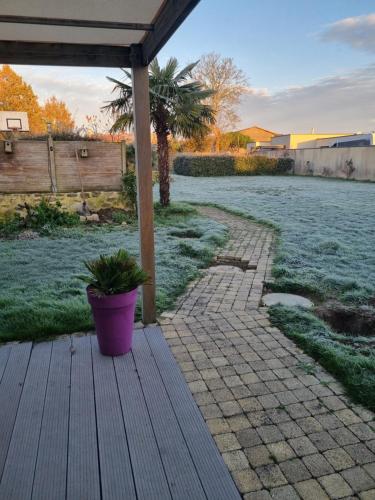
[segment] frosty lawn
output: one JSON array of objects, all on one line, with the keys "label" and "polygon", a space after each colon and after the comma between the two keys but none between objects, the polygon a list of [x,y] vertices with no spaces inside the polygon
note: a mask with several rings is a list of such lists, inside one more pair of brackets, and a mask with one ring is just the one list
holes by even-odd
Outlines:
[{"label": "frosty lawn", "polygon": [[303,177],[234,177],[200,178],[174,176],[172,195],[174,199],[217,204],[276,224],[281,230],[281,235],[278,257],[275,267],[275,275],[279,286],[283,291],[304,292],[321,299],[331,296],[338,297],[344,301],[364,301],[375,293],[375,184],[351,182]]},{"label": "frosty lawn", "polygon": [[[54,237],[44,237],[34,240],[23,241],[17,240],[0,242],[0,282],[5,285],[0,294],[0,341],[16,339],[35,339],[54,334],[60,334],[90,329],[93,325],[85,294],[84,285],[76,276],[84,273],[83,260],[94,258],[102,253],[109,254],[123,246],[136,256],[138,252],[138,232],[133,228],[116,227],[111,229],[102,227],[89,230],[80,228],[60,230]],[[217,245],[224,242],[226,235],[226,229],[218,223],[194,215],[189,208],[179,206],[177,210],[168,210],[166,216],[157,215],[156,244],[157,289],[157,304],[159,312],[171,306],[178,295],[182,292],[188,281],[196,277],[200,267],[207,265]]]}]

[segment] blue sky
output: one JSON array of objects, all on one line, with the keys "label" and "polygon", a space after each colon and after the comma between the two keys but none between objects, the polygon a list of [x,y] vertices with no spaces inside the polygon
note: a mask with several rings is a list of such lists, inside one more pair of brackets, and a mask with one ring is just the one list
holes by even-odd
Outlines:
[{"label": "blue sky", "polygon": [[[181,62],[199,59],[201,53],[214,51],[229,57],[233,57],[236,63],[247,75],[253,87],[265,87],[273,91],[289,86],[309,84],[312,80],[331,74],[335,74],[368,64],[374,60],[374,55],[359,52],[340,43],[328,43],[319,39],[319,35],[327,25],[344,18],[360,16],[375,12],[375,0],[269,0],[265,1],[247,0],[234,0],[230,3],[226,0],[202,0],[164,49],[159,58],[164,61],[170,54],[176,54]],[[227,8],[231,3],[234,8]]]},{"label": "blue sky", "polygon": [[[281,132],[296,131],[305,132],[313,128],[322,132],[338,131],[365,131],[375,129],[375,0],[370,0],[269,0],[261,2],[253,0],[234,0],[231,4],[223,0],[202,0],[190,16],[161,52],[159,57],[162,63],[170,56],[176,56],[182,64],[197,60],[202,54],[214,51],[232,58],[248,77],[250,86],[249,94],[244,97],[238,110],[241,119],[238,128],[256,123],[261,126]],[[85,115],[97,113],[101,102],[109,98],[111,87],[105,80],[105,75],[118,76],[118,70],[32,67],[21,66],[17,69],[40,95],[41,101],[53,93],[68,102],[78,124],[82,122]]]}]

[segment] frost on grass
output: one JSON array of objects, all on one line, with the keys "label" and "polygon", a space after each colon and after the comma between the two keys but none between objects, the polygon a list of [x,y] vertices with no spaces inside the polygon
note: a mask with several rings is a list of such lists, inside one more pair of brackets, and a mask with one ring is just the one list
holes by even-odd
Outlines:
[{"label": "frost on grass", "polygon": [[[85,285],[76,277],[84,272],[83,260],[95,258],[100,254],[111,254],[123,246],[134,255],[139,255],[138,231],[124,227],[108,228],[88,230],[77,228],[61,230],[52,237],[44,237],[34,240],[24,240],[0,241],[0,281],[2,285],[0,295],[0,340],[35,338],[90,329],[93,325],[85,294]],[[225,240],[226,230],[223,226],[211,220],[189,215],[185,215],[167,219],[156,226],[156,259],[157,303],[159,311],[170,307],[189,281],[197,276],[201,267],[213,256],[216,246]],[[194,232],[199,238],[185,238],[184,233]],[[177,236],[172,236],[173,231],[182,232]]]},{"label": "frost on grass", "polygon": [[335,297],[347,302],[363,302],[375,293],[375,184],[300,177],[235,177],[199,178],[175,176],[172,186],[174,199],[217,204],[276,224],[281,229],[280,242],[275,268],[276,285],[280,291],[303,292],[322,298]]}]

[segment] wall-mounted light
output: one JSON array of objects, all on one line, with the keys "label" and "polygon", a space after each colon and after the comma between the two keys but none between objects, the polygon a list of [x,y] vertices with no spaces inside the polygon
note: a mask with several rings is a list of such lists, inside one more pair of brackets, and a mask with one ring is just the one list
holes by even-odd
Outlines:
[{"label": "wall-mounted light", "polygon": [[80,150],[80,154],[81,158],[87,158],[88,156],[88,149],[86,148],[81,148]]}]

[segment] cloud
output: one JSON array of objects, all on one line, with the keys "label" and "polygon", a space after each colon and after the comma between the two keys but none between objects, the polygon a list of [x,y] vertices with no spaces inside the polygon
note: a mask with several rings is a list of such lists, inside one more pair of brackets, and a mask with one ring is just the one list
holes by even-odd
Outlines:
[{"label": "cloud", "polygon": [[331,24],[320,34],[320,39],[324,41],[345,43],[356,49],[372,53],[375,53],[375,13],[356,17],[346,18]]},{"label": "cloud", "polygon": [[27,83],[31,84],[34,91],[38,96],[41,104],[48,98],[54,95],[60,100],[62,100],[66,103],[74,118],[77,126],[81,126],[85,121],[86,115],[98,115],[102,106],[112,98],[111,93],[113,86],[104,76],[109,75],[121,78],[119,70],[95,70],[93,71],[82,68],[69,68],[65,67],[57,68],[44,67],[14,66],[15,71],[21,75]]},{"label": "cloud", "polygon": [[[309,132],[313,127],[318,132],[340,132],[371,131],[375,126],[375,64],[349,73],[326,77],[306,86],[289,87],[272,94],[266,88],[250,88],[242,100],[238,113],[241,119],[238,128],[244,128],[254,124],[282,133],[295,132]],[[119,70],[94,70],[82,68],[59,68],[16,66],[15,70],[22,75],[40,97],[40,103],[53,94],[67,103],[78,126],[84,123],[86,115],[98,114],[103,103],[112,98],[111,92],[113,85],[104,78],[108,74],[120,78],[121,74]]]},{"label": "cloud", "polygon": [[282,133],[295,132],[309,132],[313,127],[317,133],[369,131],[374,129],[375,115],[375,109],[373,105],[375,98],[375,64],[343,75],[331,76],[317,81],[310,85],[295,87],[289,87],[273,94],[261,93],[257,92],[245,95],[238,110],[241,120],[240,128],[244,128],[253,124]]}]

